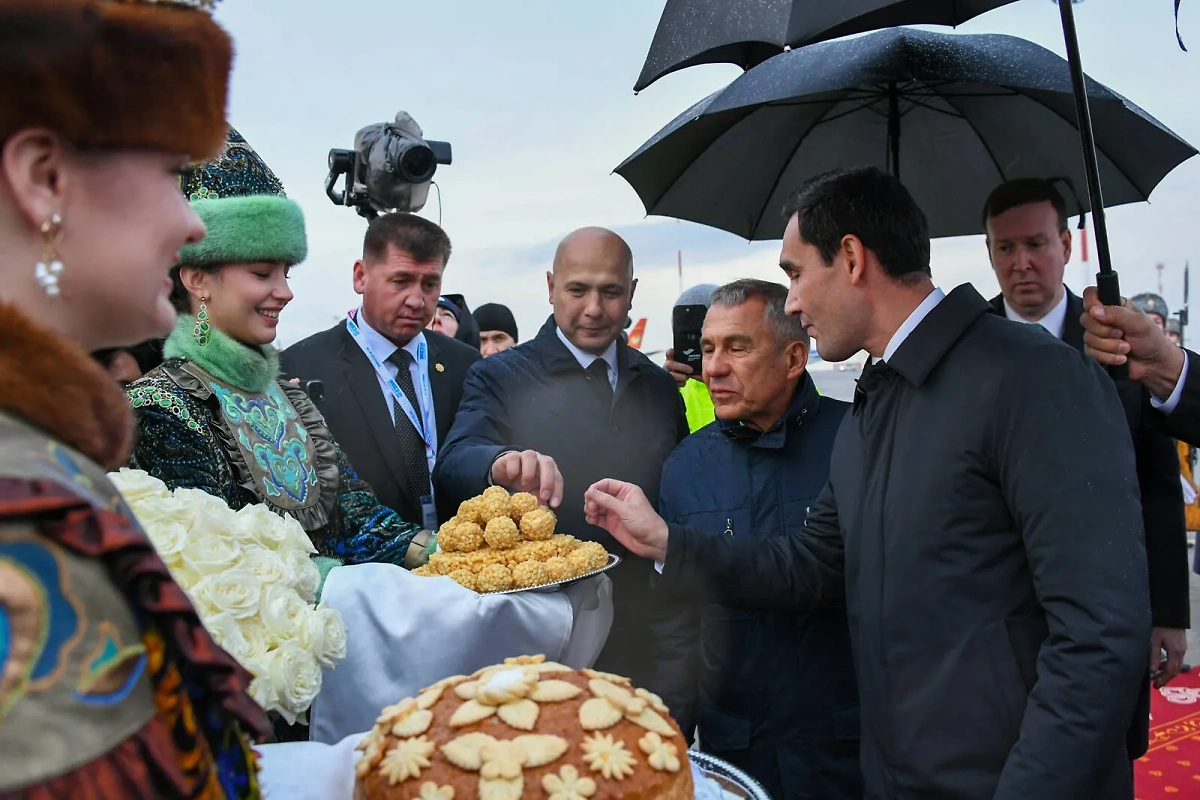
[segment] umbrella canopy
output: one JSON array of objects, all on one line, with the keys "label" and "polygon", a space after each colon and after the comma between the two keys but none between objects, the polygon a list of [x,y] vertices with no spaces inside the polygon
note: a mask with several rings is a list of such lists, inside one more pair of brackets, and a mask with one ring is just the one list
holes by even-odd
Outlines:
[{"label": "umbrella canopy", "polygon": [[[1036,44],[1011,36],[942,34],[910,29],[895,29],[846,40],[822,43],[779,55],[755,68],[677,117],[616,169],[637,192],[649,214],[686,219],[726,230],[748,239],[779,239],[786,224],[779,212],[789,192],[813,176],[838,167],[874,165],[897,173],[925,211],[934,237],[983,233],[981,210],[988,193],[1002,181],[1020,177],[1065,177],[1076,187],[1086,186],[1069,69],[1065,60]],[[1146,200],[1161,178],[1197,151],[1140,108],[1097,82],[1087,78],[1107,206]],[[1079,197],[1081,210],[1090,210],[1086,195]]]},{"label": "umbrella canopy", "polygon": [[732,63],[748,70],[791,47],[796,48],[821,41],[889,27],[922,24],[959,25],[987,11],[1008,4],[1013,0],[796,0],[668,0],[634,91],[641,91],[662,76],[687,67],[708,63]]}]

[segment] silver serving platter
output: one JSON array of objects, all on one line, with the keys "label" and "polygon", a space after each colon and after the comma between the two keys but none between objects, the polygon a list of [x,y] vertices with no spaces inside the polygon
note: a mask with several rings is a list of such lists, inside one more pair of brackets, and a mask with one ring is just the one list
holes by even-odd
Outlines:
[{"label": "silver serving platter", "polygon": [[605,572],[613,568],[621,562],[621,558],[617,554],[608,553],[609,560],[606,565],[598,569],[561,581],[528,588],[518,588],[493,592],[480,592],[479,594],[486,596],[521,593],[521,592],[544,593],[556,592],[567,586]]},{"label": "silver serving platter", "polygon": [[705,773],[722,785],[726,791],[748,800],[773,800],[760,784],[741,770],[712,756],[696,750],[688,750],[688,758]]}]

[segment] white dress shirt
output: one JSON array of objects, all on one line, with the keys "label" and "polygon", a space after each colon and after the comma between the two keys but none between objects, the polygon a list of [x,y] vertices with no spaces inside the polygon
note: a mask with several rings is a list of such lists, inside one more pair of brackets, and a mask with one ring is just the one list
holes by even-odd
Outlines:
[{"label": "white dress shirt", "polygon": [[[398,366],[388,360],[399,348],[392,342],[370,326],[360,308],[355,317],[364,339],[383,366],[388,378],[395,379],[398,373]],[[422,331],[403,347],[412,357],[409,369],[418,403],[423,402],[419,388],[421,384],[417,360],[418,346],[426,340]],[[392,392],[388,386],[387,380],[376,372],[377,383],[385,400],[385,404],[394,426],[395,422],[396,406]],[[423,421],[427,410],[436,435],[437,424],[435,408],[426,410],[423,406],[413,409]]]},{"label": "white dress shirt", "polygon": [[1065,289],[1059,302],[1041,318],[1036,320],[1027,319],[1019,314],[1009,303],[1005,298],[1003,302],[1006,318],[1013,321],[1031,324],[1039,324],[1057,338],[1062,339],[1066,319],[1068,297]]},{"label": "white dress shirt", "polygon": [[1186,349],[1184,351],[1184,360],[1181,374],[1174,389],[1171,394],[1166,400],[1162,401],[1151,395],[1151,405],[1165,414],[1171,414],[1177,406],[1180,400],[1188,372],[1189,366],[1189,355]]},{"label": "white dress shirt", "polygon": [[926,297],[901,325],[893,335],[885,349],[882,360],[886,362],[892,358],[898,348],[945,296],[944,292],[940,288],[936,288]]},{"label": "white dress shirt", "polygon": [[617,346],[615,341],[611,343],[604,353],[598,356],[594,354],[584,352],[573,344],[557,326],[556,331],[558,337],[585,370],[589,368],[595,361],[602,359],[607,364],[610,383],[615,392],[618,377],[617,356]]}]

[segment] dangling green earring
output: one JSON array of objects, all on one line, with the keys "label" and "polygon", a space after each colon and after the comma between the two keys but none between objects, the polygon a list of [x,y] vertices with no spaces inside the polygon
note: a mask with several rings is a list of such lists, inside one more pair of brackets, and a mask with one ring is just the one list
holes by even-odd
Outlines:
[{"label": "dangling green earring", "polygon": [[210,336],[210,326],[206,301],[202,300],[197,314],[196,321],[193,331],[193,335],[199,346],[203,347],[209,342]]}]

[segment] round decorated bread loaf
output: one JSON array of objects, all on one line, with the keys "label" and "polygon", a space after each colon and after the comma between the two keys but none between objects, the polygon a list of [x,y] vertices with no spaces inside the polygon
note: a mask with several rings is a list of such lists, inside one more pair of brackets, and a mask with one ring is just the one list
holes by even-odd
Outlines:
[{"label": "round decorated bread loaf", "polygon": [[617,800],[694,800],[693,781],[684,737],[660,699],[620,676],[590,670],[576,671],[538,656],[525,656],[483,669],[470,676],[453,676],[383,710],[372,730],[359,745],[355,800]]}]

